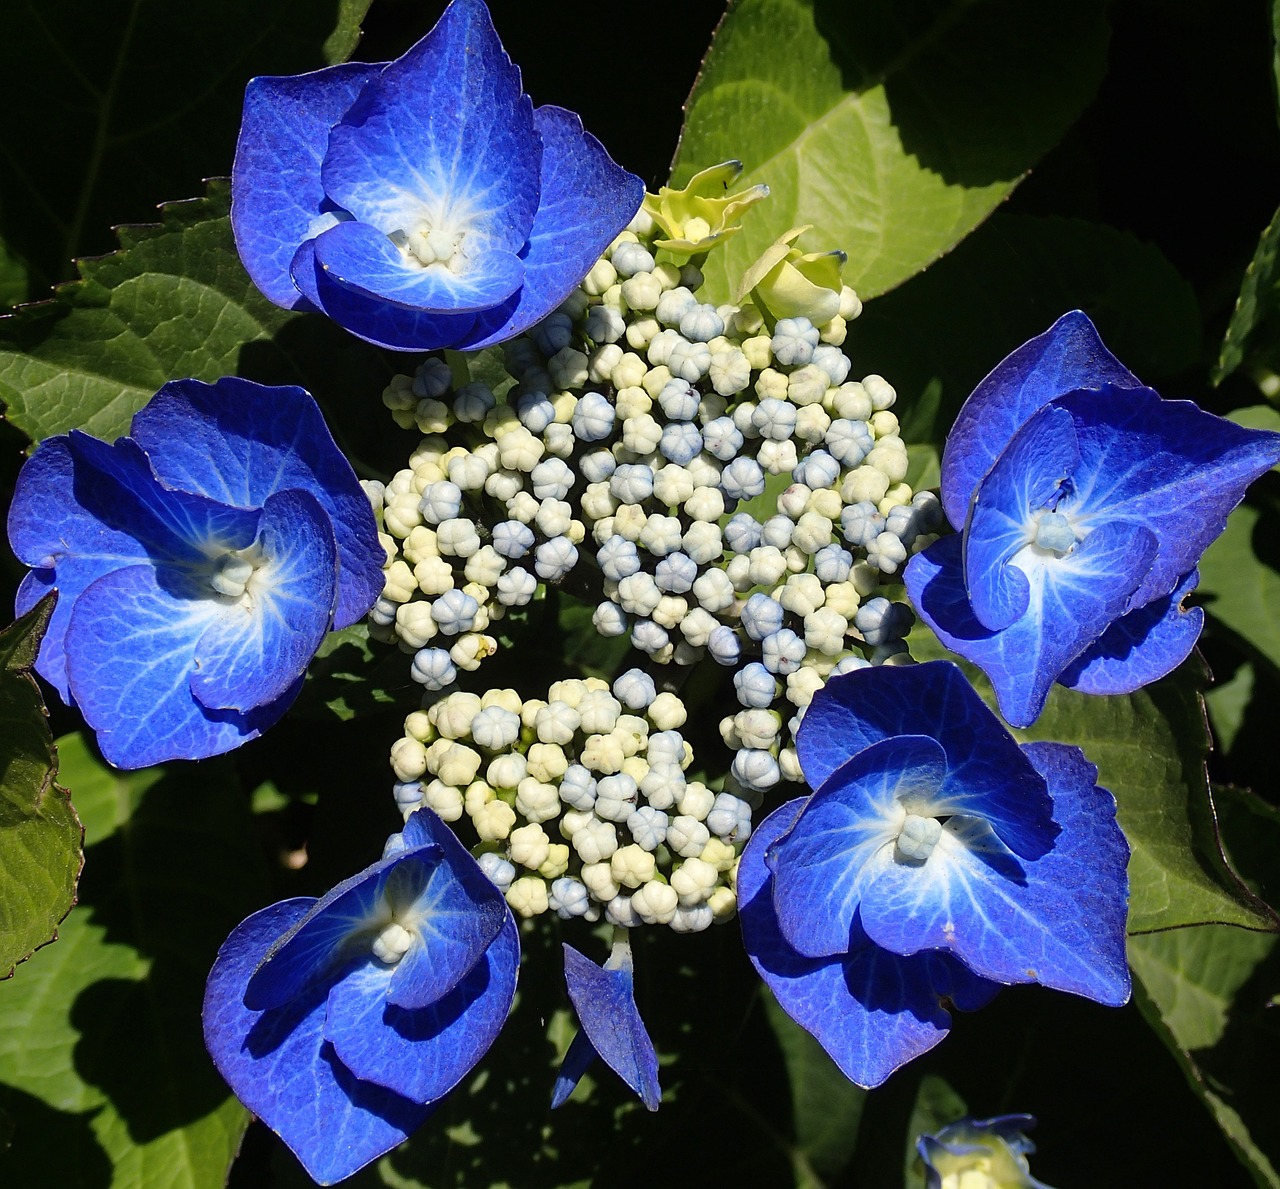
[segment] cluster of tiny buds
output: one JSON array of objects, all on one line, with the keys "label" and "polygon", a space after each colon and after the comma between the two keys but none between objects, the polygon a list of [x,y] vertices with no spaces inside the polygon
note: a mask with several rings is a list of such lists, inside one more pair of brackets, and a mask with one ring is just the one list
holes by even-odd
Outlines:
[{"label": "cluster of tiny buds", "polygon": [[792,739],[808,701],[831,673],[866,664],[909,662],[904,639],[914,619],[894,582],[910,554],[931,544],[942,519],[938,499],[907,485],[908,457],[894,412],[895,389],[878,374],[854,380],[841,343],[861,304],[846,287],[838,314],[820,326],[801,316],[768,321],[752,304],[715,306],[698,301],[700,270],[660,261],[651,222],[642,210],[555,314],[501,349],[507,380],[497,387],[455,376],[443,359],[429,358],[413,376],[394,377],[383,398],[397,424],[423,434],[408,463],[387,485],[365,484],[382,524],[388,562],[384,590],[371,614],[372,631],[412,654],[411,673],[432,699],[498,649],[492,625],[554,585],[594,604],[593,625],[604,637],[623,637],[654,666],[711,660],[730,669],[740,710],[721,721],[721,735],[735,754],[724,788],[751,798],[801,776]]},{"label": "cluster of tiny buds", "polygon": [[697,932],[734,917],[737,858],[751,831],[752,802],[686,777],[693,751],[680,732],[686,718],[685,705],[671,692],[658,692],[652,677],[633,668],[609,684],[601,679],[563,680],[550,686],[546,699],[524,699],[513,689],[450,693],[406,718],[405,733],[391,749],[397,803],[406,816],[425,803],[449,823],[470,824],[478,862],[518,915],[528,918],[551,910],[562,918],[606,919],[616,925],[664,924],[680,932]]}]

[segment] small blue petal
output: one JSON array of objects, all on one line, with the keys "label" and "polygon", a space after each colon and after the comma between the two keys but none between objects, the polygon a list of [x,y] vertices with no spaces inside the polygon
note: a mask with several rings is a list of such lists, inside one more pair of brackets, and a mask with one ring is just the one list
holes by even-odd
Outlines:
[{"label": "small blue petal", "polygon": [[936,1045],[949,1031],[950,1015],[942,1001],[945,997],[966,1010],[984,1005],[999,989],[995,984],[978,979],[946,954],[924,954],[905,959],[872,946],[858,927],[850,954],[823,959],[805,958],[789,946],[773,912],[772,879],[765,861],[766,853],[791,824],[804,800],[786,803],[757,826],[742,855],[738,875],[739,911],[745,946],[752,963],[787,1013],[815,1036],[846,1076],[865,1089],[878,1086],[901,1066]]},{"label": "small blue petal", "polygon": [[577,114],[552,106],[543,106],[534,112],[535,125],[543,143],[540,203],[524,258],[525,278],[515,304],[492,311],[478,319],[475,328],[456,345],[461,349],[473,350],[504,341],[542,320],[565,300],[622,227],[626,225],[644,198],[644,182],[617,165],[597,139],[585,131]]},{"label": "small blue petal", "polygon": [[323,508],[308,492],[291,490],[270,495],[263,506],[257,545],[266,559],[251,579],[245,598],[247,605],[227,606],[200,636],[194,650],[190,687],[197,700],[208,708],[244,711],[275,701],[302,677],[328,629],[336,596],[337,556],[331,523]]},{"label": "small blue petal", "polygon": [[962,408],[949,435],[942,465],[941,495],[945,513],[956,528],[964,524],[969,501],[983,476],[988,472],[1017,430],[1042,406],[1068,392],[1111,384],[1120,387],[1140,387],[1140,383],[1104,346],[1089,318],[1079,310],[1066,313],[1047,331],[1017,348],[979,383]]},{"label": "small blue petal", "polygon": [[873,942],[894,952],[908,954],[930,949],[948,950],[979,976],[1004,983],[1036,982],[1115,1006],[1127,1001],[1130,988],[1125,952],[1128,846],[1115,820],[1115,798],[1094,784],[1098,772],[1077,747],[1039,742],[1023,750],[1049,783],[1060,833],[1052,851],[1035,861],[1019,861],[1003,847],[985,824],[973,818],[952,818],[944,828],[943,841],[922,865],[887,865],[865,890],[861,908],[862,925]]},{"label": "small blue petal", "polygon": [[288,488],[306,491],[317,499],[332,521],[339,557],[339,597],[333,625],[338,629],[360,620],[382,590],[384,557],[370,505],[349,462],[337,447],[313,398],[300,387],[266,386],[230,376],[209,385],[193,379],[168,382],[132,420],[130,435],[149,455],[154,472],[164,484],[242,508],[260,508],[271,494]]},{"label": "small blue petal", "polygon": [[531,100],[521,92],[520,75],[500,43],[484,4],[476,0],[453,0],[435,27],[403,56],[387,66],[332,130],[322,168],[322,182],[329,199],[384,234],[413,231],[423,220],[477,237],[476,256],[493,249],[514,253],[524,245],[538,208],[541,149],[534,127]]},{"label": "small blue petal", "polygon": [[797,816],[789,831],[769,851],[765,862],[773,874],[773,902],[779,928],[790,945],[804,956],[824,957],[847,952],[863,890],[893,861],[896,838],[904,815],[903,804],[934,803],[946,777],[947,759],[942,747],[928,736],[901,735],[876,742],[858,753],[822,783]]},{"label": "small blue petal", "polygon": [[305,989],[333,972],[341,962],[371,951],[373,939],[392,918],[387,899],[389,884],[401,903],[409,903],[425,885],[443,856],[438,846],[428,845],[381,859],[328,891],[287,933],[277,937],[248,982],[244,995],[246,1005],[255,1011],[278,1007],[301,995]]},{"label": "small blue petal", "polygon": [[320,234],[314,242],[317,262],[334,281],[374,300],[390,302],[410,310],[446,314],[487,310],[510,297],[523,281],[524,267],[519,257],[512,252],[488,247],[473,261],[464,261],[456,268],[439,263],[421,265],[378,229],[366,223],[343,222]]},{"label": "small blue petal", "polygon": [[326,1011],[324,987],[317,985],[308,995],[273,1011],[259,1012],[244,1006],[244,991],[249,977],[278,937],[300,923],[313,904],[308,898],[282,902],[256,913],[237,927],[221,948],[208,979],[203,1008],[205,1042],[217,1068],[247,1108],[259,1117],[288,1145],[316,1182],[329,1185],[345,1178],[402,1142],[429,1116],[431,1110],[376,1085],[358,1079],[344,1067],[322,1035]]},{"label": "small blue petal", "polygon": [[332,220],[320,179],[321,162],[332,127],[353,103],[365,83],[376,76],[382,67],[378,64],[346,63],[299,76],[254,78],[248,85],[232,173],[231,224],[239,253],[253,282],[273,302],[288,309],[308,305],[291,278],[290,263],[299,244],[312,238]]},{"label": "small blue petal", "polygon": [[[870,667],[834,677],[813,697],[797,737],[797,749],[806,780],[814,789],[823,785],[851,756],[890,736],[928,733],[946,752],[948,769],[943,799],[953,812],[979,813],[991,823],[1004,843],[1024,858],[1039,857],[1053,845],[1052,805],[1043,778],[1029,765],[1016,744],[954,664],[940,661],[905,667]],[[934,545],[953,542],[958,554],[958,538],[948,536]]]},{"label": "small blue petal", "polygon": [[556,1109],[569,1099],[583,1076],[598,1056],[585,1030],[580,1029],[575,1035],[560,1065],[553,1088],[550,1108]]},{"label": "small blue petal", "polygon": [[514,996],[519,958],[519,940],[514,918],[508,913],[498,935],[464,978],[440,1000],[413,1011],[397,1007],[386,999],[391,970],[372,960],[347,972],[330,990],[324,1033],[344,1065],[362,1080],[379,1084],[415,1102],[429,1103],[443,1096],[463,1079],[491,1046],[505,1022]]},{"label": "small blue petal", "polygon": [[1027,533],[1032,514],[1047,508],[1061,485],[1073,472],[1080,458],[1071,417],[1065,411],[1050,406],[1030,420],[1014,437],[974,493],[964,530],[965,552],[965,581],[975,616],[987,629],[1002,630],[1026,613],[1030,596],[1027,575],[1013,561],[1015,555],[1030,547],[1035,535]]},{"label": "small blue petal", "polygon": [[[564,944],[566,985],[584,1034],[595,1051],[641,1099],[648,1110],[657,1111],[661,1099],[656,1052],[635,1004],[630,964],[618,969],[603,969],[570,946]],[[582,1046],[575,1043],[575,1059],[557,1082],[554,1106],[565,1100],[585,1068]]]},{"label": "small blue petal", "polygon": [[1241,501],[1248,485],[1280,460],[1280,434],[1244,428],[1205,412],[1189,401],[1162,400],[1156,393],[1144,388],[1122,391],[1106,388],[1099,392],[1079,392],[1055,402],[1074,418],[1081,457],[1073,482],[1076,490],[1073,503],[1084,523],[1122,520],[1146,526],[1155,536],[1160,547],[1133,600],[1134,608],[1167,595],[1198,562],[1205,549],[1225,528],[1227,514]]},{"label": "small blue petal", "polygon": [[1193,649],[1203,627],[1204,613],[1200,607],[1183,608],[1182,602],[1198,585],[1199,571],[1194,569],[1169,597],[1154,601],[1115,620],[1097,641],[1077,657],[1058,677],[1059,684],[1090,694],[1105,695],[1129,693],[1164,676],[1183,662]]}]

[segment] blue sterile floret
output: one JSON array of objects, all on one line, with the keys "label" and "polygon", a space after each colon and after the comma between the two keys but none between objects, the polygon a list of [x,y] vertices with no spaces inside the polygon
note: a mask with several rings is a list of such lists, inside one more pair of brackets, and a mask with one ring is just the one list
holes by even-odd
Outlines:
[{"label": "blue sterile floret", "polygon": [[739,863],[738,890],[744,940],[752,961],[785,1009],[818,1039],[850,1079],[869,1088],[943,1038],[951,1021],[944,1000],[964,1010],[982,1006],[1002,984],[1034,982],[1118,1006],[1129,998],[1124,945],[1128,847],[1115,820],[1115,804],[1078,748],[1052,743],[1016,744],[953,664],[935,662],[907,667],[870,667],[831,677],[805,711],[796,739],[801,765],[813,794],[787,803],[758,825]]},{"label": "blue sterile floret", "polygon": [[615,930],[615,944],[602,968],[569,945],[564,945],[566,986],[581,1026],[565,1056],[553,1090],[552,1107],[559,1107],[568,1099],[581,1077],[598,1055],[639,1097],[649,1111],[657,1111],[661,1098],[656,1051],[641,1018],[634,997],[632,952],[624,930]]},{"label": "blue sterile floret", "polygon": [[1181,605],[1198,581],[1196,564],[1252,481],[1280,460],[1280,434],[1241,428],[1186,401],[1165,400],[1137,380],[1104,346],[1088,317],[1076,310],[1012,353],[982,381],[963,407],[948,438],[942,465],[942,503],[949,520],[964,531],[936,542],[906,565],[903,579],[918,611],[948,647],[983,668],[993,682],[1005,718],[1017,726],[1035,721],[1054,681],[1090,694],[1127,693],[1168,673],[1190,653],[1203,624],[1203,611]]},{"label": "blue sterile floret", "polygon": [[230,377],[211,385],[188,379],[167,384],[133,419],[129,435],[110,445],[76,430],[41,443],[18,477],[8,520],[9,540],[18,559],[32,568],[17,593],[16,613],[23,614],[51,589],[59,596],[35,666],[68,703],[78,706],[110,763],[132,769],[176,758],[199,758],[227,751],[258,735],[280,717],[298,693],[305,669],[329,628],[351,625],[372,607],[382,587],[383,555],[369,499],[331,438],[313,398],[300,388],[273,388]]},{"label": "blue sterile floret", "polygon": [[967,1118],[948,1124],[932,1135],[927,1134],[917,1137],[916,1148],[924,1168],[926,1189],[950,1189],[954,1186],[967,1187],[970,1183],[996,1189],[1051,1189],[1047,1185],[1031,1176],[1027,1156],[1035,1151],[1035,1144],[1023,1133],[1035,1125],[1035,1117],[1024,1114],[1014,1114],[978,1120]]},{"label": "blue sterile floret", "polygon": [[255,913],[235,929],[220,950],[207,983],[203,1012],[206,1045],[218,1069],[244,1104],[282,1138],[316,1181],[326,1184],[343,1179],[404,1140],[480,1059],[498,1035],[513,1000],[519,956],[518,931],[500,891],[435,813],[422,808],[388,841],[382,859],[321,897],[289,899]]},{"label": "blue sterile floret", "polygon": [[480,0],[453,0],[433,30],[395,62],[384,64],[347,63],[300,76],[255,78],[248,86],[232,175],[232,224],[238,250],[252,279],[270,300],[286,308],[319,309],[359,337],[396,350],[479,349],[536,326],[549,355],[569,341],[569,322],[546,321],[635,212],[643,196],[643,183],[616,165],[573,113],[554,107],[533,108]]}]

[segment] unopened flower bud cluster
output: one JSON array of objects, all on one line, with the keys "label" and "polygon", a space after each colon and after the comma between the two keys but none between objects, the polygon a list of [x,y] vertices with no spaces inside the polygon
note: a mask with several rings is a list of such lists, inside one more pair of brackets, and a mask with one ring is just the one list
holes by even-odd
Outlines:
[{"label": "unopened flower bud cluster", "polygon": [[658,693],[651,677],[633,668],[609,684],[601,679],[565,680],[552,684],[545,699],[524,699],[513,689],[451,693],[407,717],[404,735],[391,749],[397,801],[406,817],[424,803],[450,823],[468,821],[478,839],[477,860],[517,914],[527,918],[552,910],[562,918],[606,919],[615,925],[665,924],[681,932],[696,932],[734,916],[736,859],[752,828],[749,802],[729,792],[716,793],[686,775],[693,752],[679,731],[687,719],[684,704],[671,692]]},{"label": "unopened flower bud cluster", "polygon": [[503,348],[506,371],[517,381],[500,400],[481,382],[454,388],[448,366],[434,358],[383,394],[397,422],[424,434],[407,467],[380,494],[389,561],[386,586],[371,618],[413,655],[412,675],[429,690],[443,690],[497,648],[489,627],[509,610],[533,600],[541,583],[560,582],[596,592],[595,628],[604,636],[624,636],[656,664],[690,665],[706,656],[733,669],[740,711],[722,722],[722,736],[735,753],[728,788],[754,795],[801,775],[790,739],[807,702],[831,672],[861,664],[905,661],[910,608],[880,593],[881,580],[893,581],[910,554],[930,543],[941,516],[937,498],[906,485],[908,457],[892,410],[896,391],[878,374],[854,380],[841,343],[861,304],[847,287],[836,315],[818,327],[801,317],[779,319],[770,329],[752,305],[716,307],[698,300],[699,269],[662,262],[642,211],[555,314]]}]

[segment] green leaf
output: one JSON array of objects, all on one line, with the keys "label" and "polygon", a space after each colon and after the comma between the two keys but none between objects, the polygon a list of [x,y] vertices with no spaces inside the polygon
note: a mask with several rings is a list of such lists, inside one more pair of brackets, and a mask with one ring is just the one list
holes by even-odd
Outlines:
[{"label": "green leaf", "polygon": [[1205,701],[1213,729],[1216,749],[1225,755],[1230,752],[1252,698],[1255,684],[1255,672],[1252,664],[1246,662],[1239,667],[1230,680],[1216,684],[1205,693]]},{"label": "green leaf", "polygon": [[903,1184],[911,1189],[925,1189],[924,1169],[915,1143],[921,1135],[933,1135],[946,1126],[966,1116],[969,1111],[966,1102],[944,1078],[928,1073],[921,1080],[907,1125]]},{"label": "green leaf", "polygon": [[1109,347],[1138,375],[1149,381],[1182,371],[1199,357],[1200,321],[1195,292],[1157,248],[1111,227],[1076,219],[1000,213],[989,220],[945,258],[896,291],[868,304],[860,318],[850,324],[846,350],[870,369],[882,373],[900,392],[896,412],[904,427],[904,440],[924,441],[919,429],[925,424],[945,429],[975,385],[1010,351],[1047,328],[1066,311],[1081,307],[1092,317]]},{"label": "green leaf", "polygon": [[792,1149],[797,1185],[822,1185],[835,1178],[849,1162],[856,1146],[867,1092],[849,1081],[815,1038],[788,1015],[766,989],[760,993],[767,1018],[781,1050],[790,1087],[795,1136]]},{"label": "green leaf", "polygon": [[4,988],[5,1027],[0,1033],[0,1105],[16,1122],[13,1148],[0,1156],[0,1176],[7,1185],[87,1183],[88,1171],[61,1180],[49,1166],[91,1170],[110,1162],[110,1185],[140,1189],[156,1186],[221,1189],[249,1117],[218,1077],[203,1048],[200,1019],[204,980],[219,946],[235,923],[266,900],[265,877],[248,810],[227,762],[217,761],[122,773],[105,767],[74,734],[60,739],[61,776],[74,791],[85,826],[87,853],[79,906],[64,924],[58,944]]},{"label": "green leaf", "polygon": [[76,882],[83,862],[81,825],[65,791],[56,785],[57,764],[42,695],[31,674],[57,596],[51,593],[0,635],[0,919],[0,980],[13,975],[15,965],[58,936],[57,928],[75,901]]},{"label": "green leaf", "polygon": [[1280,208],[1261,234],[1252,259],[1246,270],[1234,310],[1220,349],[1219,357],[1211,373],[1212,383],[1219,384],[1242,364],[1253,348],[1275,346],[1275,327],[1266,336],[1268,342],[1260,343],[1262,324],[1274,320],[1280,309],[1277,299],[1277,287],[1280,282]]},{"label": "green leaf", "polygon": [[1197,591],[1198,599],[1212,616],[1238,637],[1247,651],[1280,669],[1280,622],[1276,616],[1280,604],[1280,560],[1275,545],[1280,509],[1242,504],[1230,514],[1225,531],[1209,546],[1200,562],[1201,580]]},{"label": "green leaf", "polygon": [[155,202],[195,192],[202,178],[228,169],[239,126],[245,84],[256,74],[299,74],[346,58],[354,48],[369,0],[220,0],[216,3],[180,5],[123,0],[100,0],[87,6],[75,0],[35,0],[4,6],[0,30],[0,73],[12,93],[38,97],[18,119],[7,120],[0,155],[0,233],[37,273],[51,281],[66,278],[72,257],[110,250],[109,227],[152,218]]},{"label": "green leaf", "polygon": [[409,678],[411,658],[394,646],[370,640],[367,622],[362,621],[347,628],[328,633],[308,669],[306,681],[298,700],[290,712],[293,717],[333,716],[342,721],[384,710],[397,704],[419,701],[421,689]]},{"label": "green leaf", "polygon": [[881,294],[927,266],[976,227],[1075,120],[1091,98],[1104,72],[1108,34],[1101,2],[1026,4],[1013,0],[941,0],[904,7],[889,0],[833,3],[811,0],[738,0],[723,19],[687,105],[685,123],[673,170],[673,184],[682,185],[698,170],[729,159],[741,159],[747,169],[740,185],[767,183],[772,197],[745,217],[744,229],[705,262],[710,293],[725,300],[744,269],[788,227],[815,224],[803,243],[810,250],[839,247],[850,255],[843,277],[865,298]]},{"label": "green leaf", "polygon": [[[1280,1157],[1274,1122],[1280,1109],[1280,1094],[1273,1073],[1280,1060],[1280,1037],[1270,1019],[1269,999],[1280,989],[1280,938],[1220,925],[1206,925],[1130,939],[1129,958],[1137,983],[1137,999],[1144,1016],[1173,1052],[1198,1097],[1214,1116],[1233,1149],[1261,1186],[1280,1187],[1275,1163]],[[1230,789],[1220,791],[1229,845],[1237,835],[1252,850],[1265,849],[1272,864],[1280,839],[1280,814],[1249,796]]]},{"label": "green leaf", "polygon": [[313,393],[331,415],[345,411],[357,455],[388,448],[388,421],[376,400],[390,373],[382,355],[319,315],[293,314],[270,304],[254,287],[236,255],[228,220],[229,185],[222,180],[211,182],[208,197],[164,206],[160,225],[120,228],[121,251],[81,263],[82,279],[61,287],[53,300],[23,309],[0,324],[0,396],[9,405],[8,418],[35,440],[76,428],[109,440],[126,431],[131,416],[170,378],[191,377],[211,382],[225,375],[240,375],[264,383],[298,383]]},{"label": "green leaf", "polygon": [[[1132,850],[1128,871],[1130,884],[1129,933],[1142,933],[1211,921],[1263,930],[1275,930],[1278,923],[1275,913],[1248,890],[1227,863],[1219,841],[1205,765],[1210,743],[1200,694],[1204,683],[1202,662],[1195,656],[1168,677],[1126,696],[1094,697],[1054,685],[1040,717],[1030,729],[1010,731],[1020,741],[1042,740],[1078,745],[1099,770],[1098,783],[1116,795],[1119,821]],[[923,625],[916,625],[909,639],[911,654],[919,660],[953,658]],[[984,674],[967,662],[957,661],[983,699],[995,710],[995,696]]]}]

